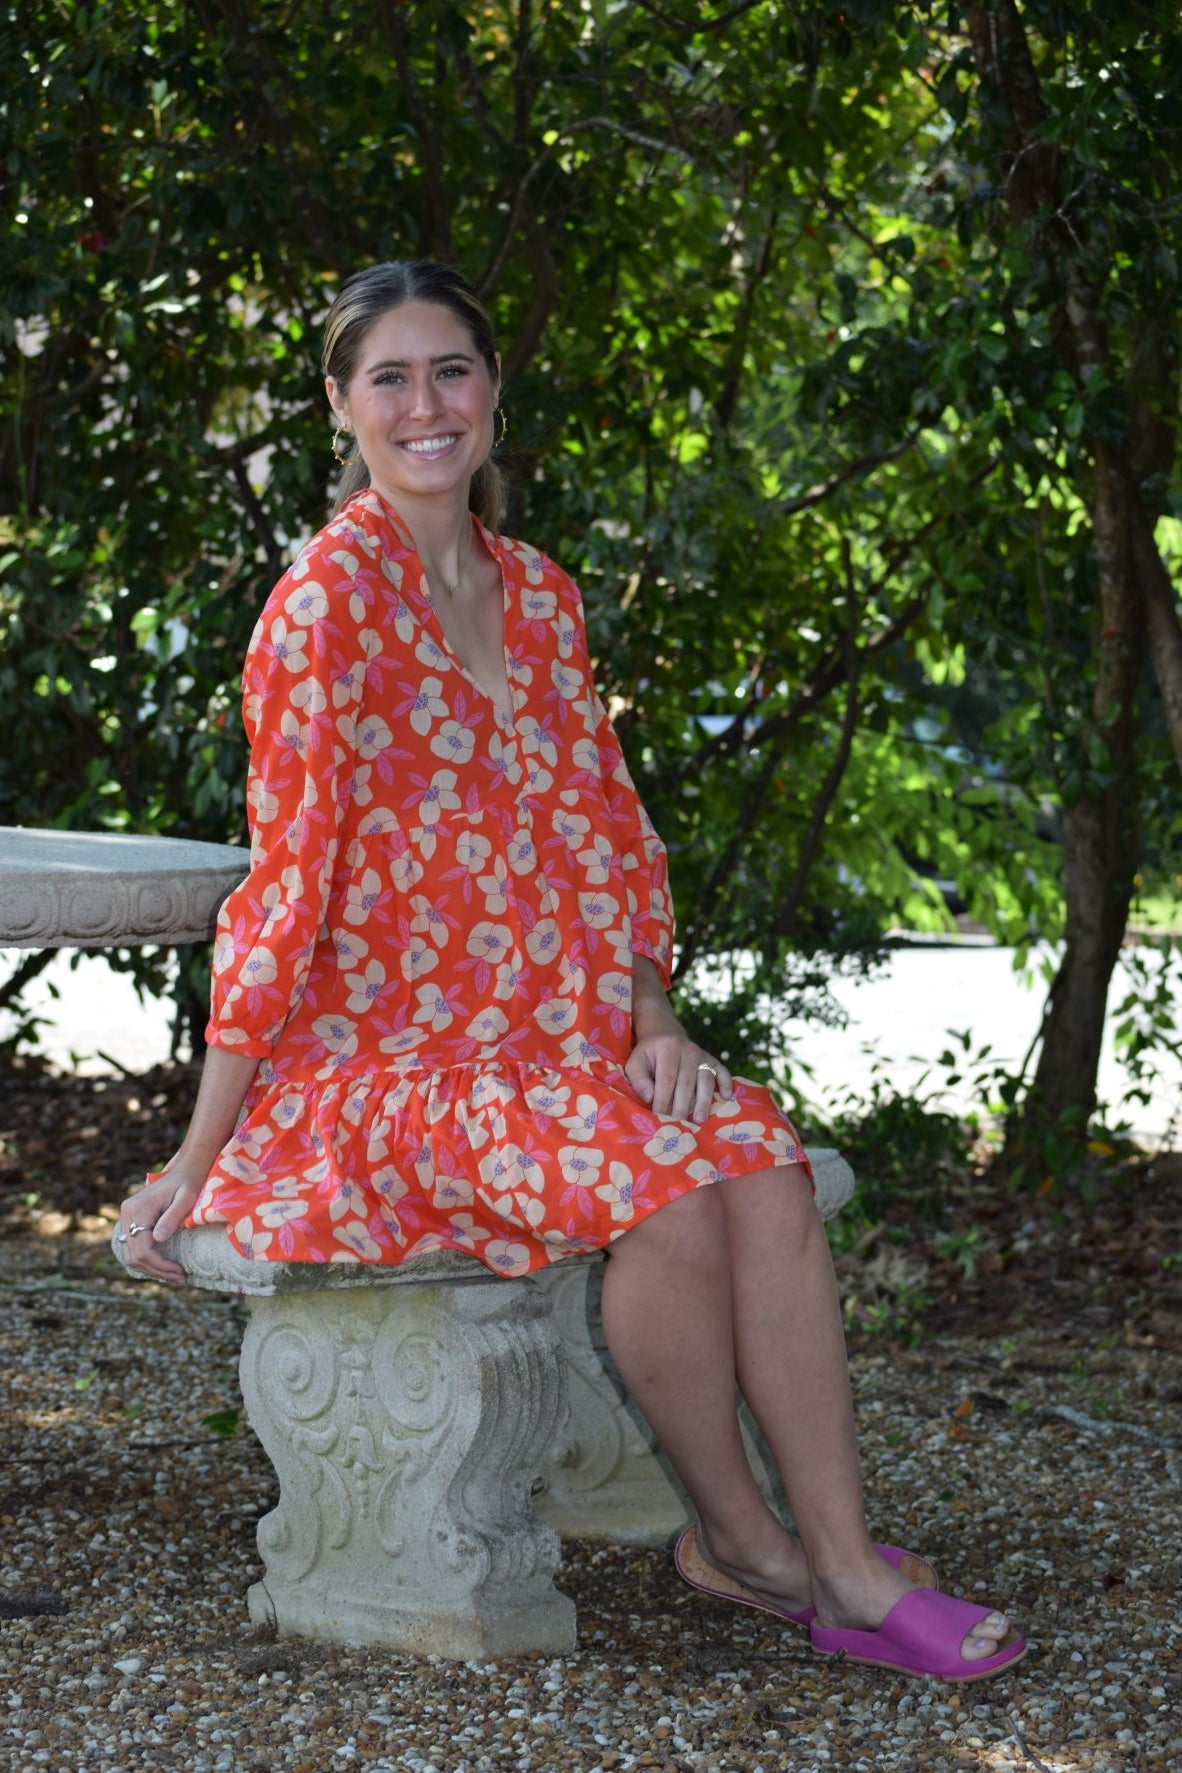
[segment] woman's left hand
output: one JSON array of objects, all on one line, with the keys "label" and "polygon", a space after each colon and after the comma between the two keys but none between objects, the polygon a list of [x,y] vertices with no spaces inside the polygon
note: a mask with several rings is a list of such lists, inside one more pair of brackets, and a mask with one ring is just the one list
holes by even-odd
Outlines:
[{"label": "woman's left hand", "polygon": [[734,1085],[731,1075],[721,1061],[704,1051],[679,1030],[651,1034],[638,1038],[625,1067],[625,1073],[636,1092],[657,1115],[703,1123],[710,1113],[715,1096],[724,1101],[734,1097]]}]

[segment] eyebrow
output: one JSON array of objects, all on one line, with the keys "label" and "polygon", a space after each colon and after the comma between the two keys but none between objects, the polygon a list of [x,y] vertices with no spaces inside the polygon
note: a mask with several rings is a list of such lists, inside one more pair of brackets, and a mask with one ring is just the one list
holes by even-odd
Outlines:
[{"label": "eyebrow", "polygon": [[[475,358],[458,351],[430,357],[429,362],[432,367],[455,361],[471,364]],[[373,374],[386,368],[404,369],[409,367],[407,360],[397,359],[386,359],[368,367],[367,373]]]}]

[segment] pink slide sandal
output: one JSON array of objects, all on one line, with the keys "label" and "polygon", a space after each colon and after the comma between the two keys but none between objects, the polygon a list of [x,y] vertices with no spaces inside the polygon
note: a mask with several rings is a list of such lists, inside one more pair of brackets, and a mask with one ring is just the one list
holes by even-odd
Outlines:
[{"label": "pink slide sandal", "polygon": [[912,1589],[897,1602],[876,1631],[823,1627],[814,1621],[810,1626],[811,1643],[818,1653],[918,1677],[931,1676],[949,1682],[977,1680],[998,1672],[1017,1662],[1027,1652],[1024,1640],[1013,1629],[997,1653],[971,1662],[960,1654],[960,1643],[994,1610],[929,1590]]},{"label": "pink slide sandal", "polygon": [[[799,1627],[809,1627],[815,1618],[815,1610],[811,1606],[795,1612],[782,1609],[708,1563],[700,1549],[696,1524],[685,1529],[678,1539],[673,1553],[675,1568],[682,1579],[695,1588],[722,1599],[763,1611]],[[938,1589],[938,1574],[934,1566],[918,1555],[890,1545],[878,1544],[874,1549],[886,1562],[925,1589]]]}]

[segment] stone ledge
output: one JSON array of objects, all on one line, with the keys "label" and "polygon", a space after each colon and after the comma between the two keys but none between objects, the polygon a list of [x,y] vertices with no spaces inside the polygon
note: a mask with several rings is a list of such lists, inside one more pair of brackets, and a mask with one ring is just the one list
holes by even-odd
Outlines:
[{"label": "stone ledge", "polygon": [[249,871],[249,854],[245,848],[167,837],[0,827],[0,941],[11,947],[106,947],[155,943],[166,945],[207,940],[212,934],[221,902]]}]

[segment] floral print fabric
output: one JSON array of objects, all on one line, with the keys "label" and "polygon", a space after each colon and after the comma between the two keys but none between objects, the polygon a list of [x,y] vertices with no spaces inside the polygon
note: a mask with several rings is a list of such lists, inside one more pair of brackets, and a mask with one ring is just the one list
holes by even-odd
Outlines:
[{"label": "floral print fabric", "polygon": [[261,1060],[236,1131],[215,1163],[189,1223],[223,1222],[238,1250],[263,1259],[395,1263],[439,1249],[463,1250],[509,1276],[606,1243],[685,1191],[748,1171],[806,1160],[792,1128],[763,1088],[741,1082],[703,1125],[654,1115],[629,1086],[632,955],[648,955],[668,982],[673,930],[664,851],[641,805],[592,679],[579,593],[562,569],[529,547],[476,528],[501,568],[512,719],[503,718],[446,644],[408,530],[373,489],[358,495],[305,549],[271,594],[252,639],[244,671],[244,720],[251,742],[248,794],[252,870],[219,914],[208,1041]]}]

